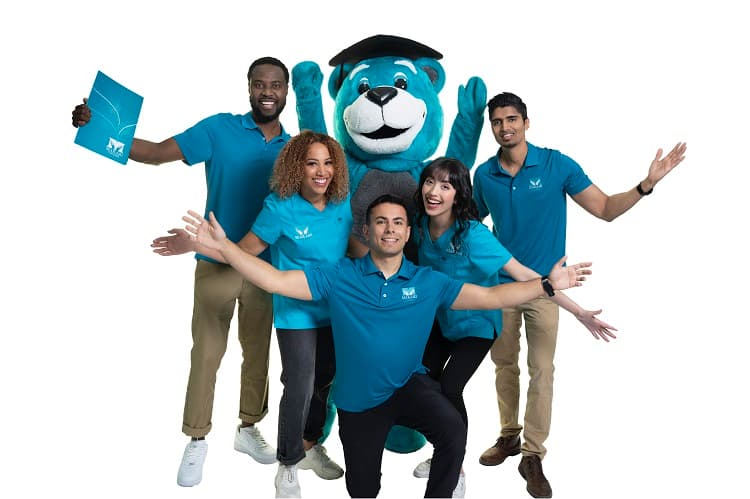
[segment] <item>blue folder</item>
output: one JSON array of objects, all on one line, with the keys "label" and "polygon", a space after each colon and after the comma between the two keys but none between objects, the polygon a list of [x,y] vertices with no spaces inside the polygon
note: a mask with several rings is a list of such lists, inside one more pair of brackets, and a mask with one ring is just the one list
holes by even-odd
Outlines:
[{"label": "blue folder", "polygon": [[122,164],[126,164],[134,136],[136,127],[143,101],[143,97],[130,90],[98,70],[88,101],[88,105],[91,110],[91,120],[84,126],[79,127],[75,139],[75,143],[99,154]]}]

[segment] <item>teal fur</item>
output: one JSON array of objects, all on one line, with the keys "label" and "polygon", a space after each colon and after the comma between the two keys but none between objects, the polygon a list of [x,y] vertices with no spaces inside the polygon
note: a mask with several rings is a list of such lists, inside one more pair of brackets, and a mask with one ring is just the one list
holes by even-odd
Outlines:
[{"label": "teal fur", "polygon": [[[382,56],[364,60],[354,65],[347,64],[333,68],[327,86],[328,93],[334,100],[333,128],[335,137],[341,144],[345,152],[349,169],[355,234],[360,234],[366,208],[371,200],[386,193],[399,195],[410,203],[421,172],[431,160],[442,138],[444,119],[443,110],[438,95],[445,85],[446,74],[439,60],[424,57],[405,63],[403,57]],[[447,149],[445,156],[459,159],[470,169],[474,164],[487,101],[486,86],[480,77],[473,77],[458,89],[458,112],[452,125]],[[304,61],[293,67],[292,74],[292,87],[295,94],[299,128],[328,133],[323,110],[321,91],[324,76],[316,62]],[[366,102],[361,91],[366,83],[371,90],[377,88],[387,95],[394,95],[382,109],[392,105],[388,113],[382,112],[400,129],[419,121],[423,112],[424,119],[418,132],[408,144],[394,145],[389,138],[357,141],[351,130],[360,127],[366,129],[379,113],[356,113],[355,109],[373,110],[374,103]],[[427,441],[421,433],[402,426],[394,426],[386,440],[386,448],[394,452],[409,453],[421,449]],[[324,439],[329,434],[335,415],[333,404],[329,399],[329,410],[324,432]],[[368,182],[362,182],[369,172]],[[405,80],[406,89],[401,88]]]}]

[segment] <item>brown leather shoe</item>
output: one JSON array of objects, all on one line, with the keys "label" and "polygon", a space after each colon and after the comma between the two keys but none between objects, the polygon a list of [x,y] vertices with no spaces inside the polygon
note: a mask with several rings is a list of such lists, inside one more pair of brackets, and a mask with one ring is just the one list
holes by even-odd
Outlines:
[{"label": "brown leather shoe", "polygon": [[512,437],[501,437],[497,439],[496,443],[482,454],[479,459],[479,463],[486,466],[495,466],[501,464],[507,457],[517,455],[521,452],[521,444],[519,434]]},{"label": "brown leather shoe", "polygon": [[541,461],[539,456],[533,455],[523,456],[518,468],[521,475],[527,482],[527,491],[533,498],[552,498],[552,492],[551,487],[543,472]]}]

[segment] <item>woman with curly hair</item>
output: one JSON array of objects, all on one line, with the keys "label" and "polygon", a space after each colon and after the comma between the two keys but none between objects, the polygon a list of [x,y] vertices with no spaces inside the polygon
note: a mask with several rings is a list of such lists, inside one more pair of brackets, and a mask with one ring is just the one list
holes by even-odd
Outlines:
[{"label": "woman with curly hair", "polygon": [[[269,246],[273,265],[282,270],[302,269],[309,264],[335,262],[346,254],[352,223],[350,204],[348,171],[344,153],[337,141],[327,135],[304,130],[286,144],[276,159],[270,181],[271,192],[250,231],[239,241],[238,246],[248,253],[257,256]],[[335,361],[328,309],[314,302],[273,295],[274,324],[282,363],[281,381],[284,386],[279,409],[277,458],[279,466],[275,482],[278,497],[300,497],[297,469],[312,469],[321,479],[335,479],[343,476],[343,470],[327,456],[325,448],[317,442],[323,435],[327,414],[327,400],[335,372]],[[183,217],[191,232],[197,232],[201,217],[198,213],[189,211],[189,217]],[[217,251],[198,245],[193,249],[224,263],[222,255]]]},{"label": "woman with curly hair", "polygon": [[[499,284],[498,273],[501,269],[517,281],[524,281],[541,277],[535,271],[523,265],[507,251],[480,220],[473,196],[469,170],[458,160],[450,158],[437,158],[423,170],[414,199],[417,214],[414,235],[418,248],[419,265],[429,266],[461,281],[488,286]],[[468,418],[463,396],[465,386],[479,366],[502,329],[502,310],[481,311],[439,309],[422,361],[431,376],[440,382],[442,391],[457,409],[468,427]],[[602,311],[587,311],[561,292],[556,292],[550,299],[571,313],[597,338],[615,337],[611,332],[614,328],[595,317]],[[414,475],[419,477],[429,476],[430,459],[415,467]],[[458,487],[466,486],[462,472]]]}]

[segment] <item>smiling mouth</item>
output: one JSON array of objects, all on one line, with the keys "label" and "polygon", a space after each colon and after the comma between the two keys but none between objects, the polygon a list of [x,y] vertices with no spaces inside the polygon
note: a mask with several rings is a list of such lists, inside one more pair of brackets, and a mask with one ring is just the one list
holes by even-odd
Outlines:
[{"label": "smiling mouth", "polygon": [[396,129],[386,125],[373,132],[362,134],[365,137],[373,140],[386,139],[395,137],[407,131],[409,129]]}]

